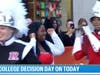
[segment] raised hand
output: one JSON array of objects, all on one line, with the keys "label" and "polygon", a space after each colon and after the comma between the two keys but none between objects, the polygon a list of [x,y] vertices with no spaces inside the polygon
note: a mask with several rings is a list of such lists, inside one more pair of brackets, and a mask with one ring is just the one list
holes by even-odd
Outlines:
[{"label": "raised hand", "polygon": [[47,32],[49,32],[47,33],[51,35],[54,31],[55,32],[54,28],[48,28]]},{"label": "raised hand", "polygon": [[52,12],[56,9],[56,6],[53,7],[51,3],[49,3],[49,11]]},{"label": "raised hand", "polygon": [[28,36],[31,38],[35,38],[35,33],[32,33]]}]

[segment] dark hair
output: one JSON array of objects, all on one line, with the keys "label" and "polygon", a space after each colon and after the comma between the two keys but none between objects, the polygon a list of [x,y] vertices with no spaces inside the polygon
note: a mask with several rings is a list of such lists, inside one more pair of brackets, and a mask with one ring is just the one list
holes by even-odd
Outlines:
[{"label": "dark hair", "polygon": [[41,22],[33,22],[30,26],[29,24],[29,28],[28,26],[29,30],[28,34],[34,33],[38,33],[37,32],[39,28],[42,24]]},{"label": "dark hair", "polygon": [[90,18],[90,22],[94,21],[96,18],[100,18],[100,17],[99,17],[94,16]]},{"label": "dark hair", "polygon": [[53,25],[54,21],[58,22],[57,21],[56,18],[52,17],[50,19],[46,18],[44,24],[44,25],[47,31],[48,28],[54,28]]},{"label": "dark hair", "polygon": [[68,19],[67,22],[72,21],[74,21],[72,19]]},{"label": "dark hair", "polygon": [[[52,53],[49,47],[46,42],[47,41],[43,41],[41,42],[40,42],[42,46],[45,50],[46,52],[50,52],[52,55]],[[36,54],[39,55],[40,53],[40,51],[38,47],[38,43],[37,42],[39,41],[36,41]]]}]

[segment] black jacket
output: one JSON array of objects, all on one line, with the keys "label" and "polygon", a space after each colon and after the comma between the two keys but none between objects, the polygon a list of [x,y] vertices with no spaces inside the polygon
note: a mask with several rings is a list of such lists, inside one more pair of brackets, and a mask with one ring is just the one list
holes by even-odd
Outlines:
[{"label": "black jacket", "polygon": [[27,54],[23,60],[22,58],[22,54],[25,47],[25,45],[20,43],[14,42],[13,43],[7,46],[4,46],[0,45],[0,64],[40,64],[40,63],[34,54],[34,52],[32,48]]}]

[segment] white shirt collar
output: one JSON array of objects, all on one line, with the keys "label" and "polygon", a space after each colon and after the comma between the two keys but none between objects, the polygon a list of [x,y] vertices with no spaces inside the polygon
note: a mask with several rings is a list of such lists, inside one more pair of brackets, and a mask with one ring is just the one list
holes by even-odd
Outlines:
[{"label": "white shirt collar", "polygon": [[11,45],[16,39],[17,38],[13,37],[4,43],[0,42],[1,45],[6,46]]}]

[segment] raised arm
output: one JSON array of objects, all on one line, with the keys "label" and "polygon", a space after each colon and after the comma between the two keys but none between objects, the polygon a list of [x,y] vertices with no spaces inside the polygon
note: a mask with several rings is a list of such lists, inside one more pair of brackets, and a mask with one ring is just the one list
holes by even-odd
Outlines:
[{"label": "raised arm", "polygon": [[90,26],[83,26],[83,29],[85,33],[88,37],[94,51],[95,52],[99,52],[100,50],[100,43],[99,39],[96,39],[98,38],[94,35],[92,33],[89,27]]},{"label": "raised arm", "polygon": [[81,33],[78,29],[76,32],[76,36],[73,48],[72,53],[73,56],[74,54],[75,59],[79,60],[80,59],[84,56],[84,50],[82,49],[83,37],[81,34]]},{"label": "raised arm", "polygon": [[[53,45],[50,47],[53,54],[55,55],[59,55],[63,53],[64,51],[64,46],[58,35],[56,33],[54,29],[53,28],[49,28],[47,31],[49,35],[50,34],[51,37],[54,43],[55,44],[51,43]],[[53,47],[54,47],[54,48],[53,49]]]}]

